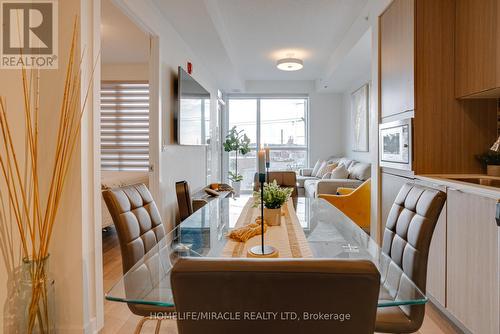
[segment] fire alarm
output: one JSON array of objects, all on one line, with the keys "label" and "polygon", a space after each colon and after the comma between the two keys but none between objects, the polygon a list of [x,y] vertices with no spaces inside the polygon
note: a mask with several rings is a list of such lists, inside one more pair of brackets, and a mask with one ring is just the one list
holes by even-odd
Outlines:
[{"label": "fire alarm", "polygon": [[191,62],[187,62],[187,70],[188,74],[192,74],[192,64]]}]

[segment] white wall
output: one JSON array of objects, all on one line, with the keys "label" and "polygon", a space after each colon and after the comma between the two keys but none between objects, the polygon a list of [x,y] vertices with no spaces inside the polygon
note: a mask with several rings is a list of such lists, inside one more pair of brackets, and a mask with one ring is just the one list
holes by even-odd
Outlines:
[{"label": "white wall", "polygon": [[309,157],[309,164],[313,165],[318,159],[327,157],[333,155],[341,155],[343,152],[341,127],[342,107],[342,95],[335,93],[319,93],[315,91],[315,85],[314,81],[298,80],[278,81],[247,81],[245,93],[248,94],[263,95],[267,94],[271,95],[288,94],[307,94],[309,97],[309,143],[310,148]]},{"label": "white wall", "polygon": [[[97,304],[102,303],[102,293],[96,300],[96,277],[102,277],[102,272],[96,273],[100,267],[96,250],[101,247],[99,239],[95,237],[94,221],[96,220],[94,204],[94,188],[95,184],[94,167],[94,115],[93,110],[94,96],[91,89],[86,110],[82,120],[81,134],[77,141],[53,231],[50,249],[50,270],[55,280],[55,311],[57,331],[61,333],[90,333],[95,331]],[[94,23],[99,27],[99,22],[94,22],[93,9],[99,8],[99,1],[77,0],[59,1],[58,13],[59,37],[59,68],[55,70],[40,70],[39,169],[41,199],[46,199],[55,153],[55,144],[58,125],[58,119],[73,25],[76,16],[80,17],[79,26],[80,30],[76,52],[78,56],[85,47],[86,51],[82,65],[82,78],[80,94],[84,96],[87,91],[90,75],[95,59],[96,51],[93,36]],[[13,138],[19,152],[24,152],[24,132],[22,90],[20,70],[0,69],[0,95],[8,101],[7,116],[11,124]],[[5,298],[8,292],[6,282],[9,272],[4,267],[3,258],[0,262],[0,332],[9,332],[4,326],[8,315],[4,313],[13,303]],[[0,181],[0,190],[3,196],[2,201],[6,199],[5,185]],[[0,224],[13,222],[3,222],[0,217]],[[97,72],[95,80],[100,76]]]},{"label": "white wall", "polygon": [[[115,3],[129,13],[132,19],[153,35],[157,36],[160,47],[159,61],[160,65],[160,84],[159,88],[160,96],[160,124],[157,124],[161,142],[158,165],[155,167],[159,169],[159,206],[165,223],[168,228],[172,227],[177,218],[177,203],[175,191],[175,182],[182,180],[188,181],[193,192],[207,184],[207,163],[206,158],[207,150],[214,147],[196,146],[180,146],[175,144],[174,131],[174,112],[175,108],[174,81],[177,75],[178,66],[185,68],[188,61],[193,62],[193,77],[205,88],[210,92],[212,97],[211,106],[212,131],[217,127],[216,97],[217,93],[217,85],[211,72],[203,64],[199,57],[193,54],[187,45],[173,28],[164,18],[152,0],[139,1],[129,0],[114,0]],[[217,154],[212,154],[213,159],[209,162],[213,168],[219,165]],[[212,180],[218,180],[216,171]]]}]

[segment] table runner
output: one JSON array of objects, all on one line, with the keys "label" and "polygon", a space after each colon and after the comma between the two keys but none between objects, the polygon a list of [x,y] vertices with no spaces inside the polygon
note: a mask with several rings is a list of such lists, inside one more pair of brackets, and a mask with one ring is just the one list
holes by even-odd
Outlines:
[{"label": "table runner", "polygon": [[[266,245],[272,246],[278,249],[280,258],[302,258],[313,257],[313,255],[294,209],[292,199],[289,199],[286,204],[281,208],[284,214],[281,218],[281,226],[268,226],[268,230],[264,235]],[[235,241],[229,238],[222,253],[222,257],[246,257],[247,249],[261,244],[261,234],[251,238],[245,243]],[[253,208],[254,199],[250,198],[244,207],[236,223],[235,228],[243,226],[253,222],[260,214],[260,208]]]}]

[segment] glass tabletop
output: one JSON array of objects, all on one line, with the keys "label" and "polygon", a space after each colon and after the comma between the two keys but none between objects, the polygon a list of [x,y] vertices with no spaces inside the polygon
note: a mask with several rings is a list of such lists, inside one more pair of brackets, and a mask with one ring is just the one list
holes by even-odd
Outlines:
[{"label": "glass tabletop", "polygon": [[[107,300],[130,303],[170,307],[175,306],[170,281],[170,271],[180,257],[222,257],[222,253],[228,241],[227,234],[235,225],[249,197],[232,198],[213,200],[189,217],[170,232],[120,279],[105,296]],[[372,261],[377,267],[381,275],[381,284],[378,303],[378,307],[425,304],[428,300],[397,264],[393,262],[365,232],[338,209],[322,199],[298,198],[296,213],[314,258],[344,259],[349,260],[363,259]]]}]

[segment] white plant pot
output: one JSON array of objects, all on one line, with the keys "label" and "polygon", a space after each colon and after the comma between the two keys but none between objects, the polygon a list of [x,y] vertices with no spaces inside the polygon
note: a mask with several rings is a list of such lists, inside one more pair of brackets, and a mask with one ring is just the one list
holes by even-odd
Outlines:
[{"label": "white plant pot", "polygon": [[277,226],[281,225],[281,208],[273,209],[264,208],[264,221],[270,226]]},{"label": "white plant pot", "polygon": [[241,186],[241,181],[232,181],[231,185],[234,191],[234,195],[235,197],[239,197],[240,196]]}]

